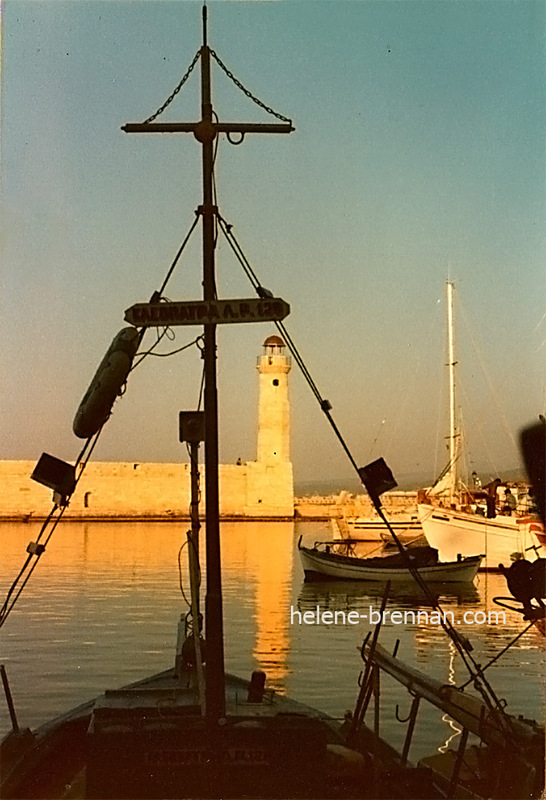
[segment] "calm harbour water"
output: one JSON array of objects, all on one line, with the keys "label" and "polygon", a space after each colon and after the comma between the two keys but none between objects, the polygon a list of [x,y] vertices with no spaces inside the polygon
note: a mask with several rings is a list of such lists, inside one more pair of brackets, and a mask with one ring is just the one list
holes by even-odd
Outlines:
[{"label": "calm harbour water", "polygon": [[[187,610],[179,588],[178,554],[188,523],[62,523],[56,530],[47,549],[17,605],[0,633],[0,661],[6,665],[20,725],[34,727],[103,691],[166,669],[173,664],[178,617]],[[356,625],[291,625],[291,610],[358,610],[360,614],[380,607],[382,586],[347,582],[304,584],[296,546],[300,533],[306,542],[331,536],[325,523],[222,523],[222,544],[226,669],[245,678],[258,666],[267,672],[269,686],[338,717],[354,706],[361,663],[358,647],[371,626],[363,621]],[[499,696],[507,700],[509,712],[544,721],[544,639],[534,627],[487,672]],[[471,639],[476,659],[484,665],[526,625],[518,614],[506,611],[506,624],[466,625],[461,618],[466,611],[499,610],[492,597],[508,594],[503,576],[482,575],[473,585],[440,592],[443,609],[453,612],[460,631]],[[380,642],[390,650],[400,638],[399,658],[445,682],[459,684],[466,680],[466,670],[439,625],[394,625],[389,619],[382,628]],[[0,528],[0,587],[2,600],[23,562],[27,545],[36,535],[38,525],[1,523]],[[430,752],[458,734],[452,723],[434,709],[424,709],[417,726],[412,758]],[[411,700],[407,691],[384,679],[382,686],[382,731],[397,746],[402,742],[406,727],[395,720],[396,704],[401,718],[407,716]],[[426,609],[424,598],[410,586],[393,590],[389,609]],[[1,700],[0,735],[10,728],[7,709]]]}]

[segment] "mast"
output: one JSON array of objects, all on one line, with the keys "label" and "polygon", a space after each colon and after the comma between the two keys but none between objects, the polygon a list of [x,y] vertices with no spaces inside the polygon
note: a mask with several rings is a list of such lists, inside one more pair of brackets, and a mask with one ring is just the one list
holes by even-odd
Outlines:
[{"label": "mast", "polygon": [[454,283],[448,280],[447,285],[448,338],[448,356],[449,378],[449,414],[450,418],[449,445],[450,498],[453,502],[453,495],[457,487],[458,480],[457,471],[458,445],[458,435],[456,423],[456,417],[455,374],[455,369],[456,363],[454,353],[453,307],[453,297]]},{"label": "mast", "polygon": [[[204,359],[205,379],[204,398],[205,420],[205,481],[206,503],[206,557],[207,561],[205,610],[207,654],[206,671],[206,708],[208,718],[219,719],[225,715],[225,693],[222,598],[219,523],[218,444],[218,412],[216,366],[216,324],[204,324]],[[200,209],[203,222],[202,232],[203,252],[203,299],[210,302],[216,298],[215,276],[214,223],[215,209],[213,205],[213,144],[216,134],[212,125],[212,114],[210,68],[210,51],[207,44],[207,9],[204,5],[203,10],[203,45],[201,49],[201,80],[202,172],[203,204]]]},{"label": "mast", "polygon": [[[225,686],[220,541],[218,458],[218,409],[216,363],[216,323],[206,322],[204,326],[204,357],[205,387],[204,392],[205,438],[206,546],[207,571],[205,609],[206,664],[205,683],[206,716],[210,723],[218,723],[225,715]],[[291,133],[294,129],[289,119],[284,123],[229,123],[214,121],[211,93],[211,51],[207,42],[207,9],[204,5],[202,11],[203,43],[199,53],[201,64],[201,119],[197,122],[157,123],[153,121],[175,95],[146,123],[127,123],[121,128],[127,133],[191,133],[202,146],[202,184],[203,200],[197,211],[202,217],[203,276],[203,302],[210,303],[217,300],[215,273],[215,246],[214,221],[218,210],[213,201],[214,141],[219,133],[244,135],[248,133]],[[286,310],[279,316],[270,316],[269,319],[282,319]]]}]

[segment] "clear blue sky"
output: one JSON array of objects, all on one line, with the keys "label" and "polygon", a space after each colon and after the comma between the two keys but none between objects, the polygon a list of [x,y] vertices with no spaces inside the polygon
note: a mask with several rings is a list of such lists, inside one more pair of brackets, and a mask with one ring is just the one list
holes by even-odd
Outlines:
[{"label": "clear blue sky", "polygon": [[[240,81],[269,106],[293,119],[297,131],[289,136],[248,136],[238,148],[221,139],[217,163],[219,204],[264,283],[293,306],[286,323],[360,464],[383,454],[397,477],[441,467],[445,452],[445,280],[457,281],[460,392],[471,462],[490,474],[519,463],[513,437],[520,427],[545,411],[546,299],[545,196],[545,5],[540,1],[443,0],[387,2],[329,0],[226,2],[209,2],[209,42]],[[200,152],[192,136],[127,136],[120,125],[147,118],[169,96],[200,46],[201,2],[2,0],[2,345],[1,458],[35,458],[44,450],[72,460],[81,447],[72,433],[72,418],[93,373],[132,303],[146,300],[160,284],[200,202]],[[167,359],[148,359],[134,374],[96,450],[97,460],[174,461],[186,457],[177,440],[177,411],[196,406],[201,366],[197,351]],[[222,460],[254,459],[257,381],[255,359],[271,327],[247,325],[219,330]],[[301,378],[293,372],[293,459],[297,481],[350,479],[352,472]],[[270,119],[214,69],[214,105],[220,119],[253,121]],[[200,297],[198,233],[167,291],[172,300]],[[220,296],[252,296],[239,267],[222,241],[217,255]],[[162,119],[169,121],[198,119],[198,77],[195,72]],[[177,328],[174,348],[193,338],[195,329]]]}]

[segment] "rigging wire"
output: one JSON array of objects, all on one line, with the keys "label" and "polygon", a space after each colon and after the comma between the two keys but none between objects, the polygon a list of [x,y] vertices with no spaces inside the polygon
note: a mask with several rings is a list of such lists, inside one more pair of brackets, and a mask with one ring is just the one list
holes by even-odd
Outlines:
[{"label": "rigging wire", "polygon": [[[419,347],[416,356],[408,357],[403,377],[397,381],[397,385],[392,384],[393,390],[389,393],[392,398],[391,405],[387,406],[382,418],[386,420],[386,426],[382,422],[377,436],[370,449],[370,460],[378,438],[383,438],[385,450],[390,450],[392,444],[399,436],[400,425],[404,418],[407,410],[413,401],[416,388],[423,381],[423,368],[426,357],[426,347]],[[438,323],[436,315],[432,314],[423,341],[427,342],[432,341]],[[415,320],[419,317],[420,313],[417,308],[414,313]],[[436,476],[436,465],[432,474]]]},{"label": "rigging wire", "polygon": [[[376,507],[377,511],[389,530],[393,539],[407,562],[409,570],[430,601],[433,608],[439,611],[442,626],[453,642],[471,676],[469,683],[473,681],[489,707],[497,706],[511,733],[508,719],[503,707],[483,674],[484,670],[475,661],[469,651],[469,647],[445,618],[438,603],[413,565],[410,557],[392,529],[380,506]],[[358,466],[347,444],[331,414],[332,407],[328,400],[323,398],[292,338],[281,321],[276,321],[276,327],[283,335],[290,351],[356,472],[361,478]],[[259,297],[267,297],[271,294],[261,284],[232,232],[232,227],[216,212],[217,221]],[[27,560],[9,593],[1,612],[0,625],[3,623],[14,606],[52,535],[67,506],[64,505],[55,521],[42,549],[37,556],[16,596],[8,607],[10,597],[30,562],[32,555]],[[198,215],[172,264],[158,295],[161,296],[181,254],[198,221]],[[76,483],[80,480],[86,465],[102,431],[102,427],[97,433],[80,471]],[[195,65],[198,55],[175,91],[168,101],[156,114],[161,113],[179,90]],[[268,111],[285,120],[255,98],[236,82],[248,96]],[[167,327],[153,347],[141,357],[137,365],[148,355],[167,333]],[[58,505],[54,507],[40,533],[41,537]],[[233,75],[228,71],[212,50],[211,52],[221,66],[233,80]],[[171,353],[179,352],[192,345],[187,345]],[[179,550],[179,569],[180,558],[185,542]],[[202,381],[199,403],[200,406],[203,385]],[[89,439],[82,452],[83,454],[89,445]],[[197,344],[200,337],[190,344]],[[216,188],[214,184],[215,198],[216,200]]]},{"label": "rigging wire", "polygon": [[473,436],[474,440],[478,434],[483,448],[486,452],[490,467],[495,475],[499,475],[499,470],[495,462],[496,460],[492,452],[487,439],[484,433],[484,419],[480,422],[472,411],[472,405],[469,401],[469,395],[463,382],[460,382],[461,390],[467,407],[470,411],[470,423],[472,426]]},{"label": "rigging wire", "polygon": [[[487,706],[498,711],[507,733],[516,747],[518,747],[510,720],[505,711],[502,703],[485,677],[481,668],[470,653],[471,647],[470,643],[458,633],[447,619],[436,599],[414,565],[410,556],[389,523],[379,502],[374,504],[379,515],[387,527],[411,574],[426,596],[434,609],[439,613],[440,623],[456,648],[471,677],[471,681],[482,696]],[[331,414],[332,407],[328,400],[323,398],[291,337],[282,322],[276,321],[276,326],[285,338],[288,348],[327,418],[333,430],[361,481],[362,480],[358,466],[347,444]],[[220,226],[257,294],[261,297],[271,295],[262,285],[243,252],[233,233],[232,227],[218,214]]]},{"label": "rigging wire", "polygon": [[[484,666],[480,668],[483,673],[484,672],[515,644],[519,639],[525,635],[536,622],[536,620],[532,620],[524,630],[520,632],[494,657]],[[457,688],[460,690],[464,690],[472,681],[472,677]]]},{"label": "rigging wire", "polygon": [[[37,548],[34,553],[30,552],[20,572],[9,591],[0,613],[0,627],[4,623],[27,583],[57,525],[68,506],[69,497],[67,498],[53,524],[44,544]],[[221,60],[215,51],[209,48],[210,54],[233,83],[249,98],[268,113],[285,122],[292,124],[290,119],[276,112],[260,100],[241,84]],[[202,53],[200,48],[176,87],[163,104],[143,122],[146,124],[151,123],[164,112],[181,90],[195,67]],[[201,212],[198,208],[196,217],[167,274],[159,291],[153,294],[151,302],[159,301],[182,253],[198,222]],[[90,447],[91,436],[86,442],[76,463],[76,468],[81,464],[81,468],[75,483],[75,489],[84,472],[86,465],[103,429],[104,424],[96,434]],[[149,355],[173,355],[198,342],[203,337],[199,337],[195,341],[168,354],[159,354],[152,352],[164,336],[169,337],[169,328],[166,327],[153,346],[143,354],[137,363],[131,368],[130,373]],[[59,507],[56,503],[43,525],[39,535],[37,545]],[[218,148],[218,138],[215,145],[213,161],[213,186],[215,207],[217,198],[214,169]],[[31,562],[34,555],[35,559],[10,606],[10,598]],[[214,246],[216,248],[218,233],[218,216],[216,208]],[[199,402],[201,405],[204,381],[203,373]],[[144,327],[140,332],[140,344],[146,332]],[[323,409],[328,405],[327,401],[323,401]],[[89,452],[83,461],[84,455],[89,447]],[[301,367],[306,368],[302,360]],[[234,144],[241,143],[230,140]],[[350,458],[350,452],[345,448]],[[310,374],[308,379],[312,380]]]},{"label": "rigging wire", "polygon": [[[437,412],[436,425],[436,433],[433,476],[438,474],[438,456],[440,449],[441,433],[441,429],[443,425],[443,415],[442,410],[445,409],[446,402],[445,393],[445,385],[443,380],[439,380],[438,385]],[[446,332],[447,321],[444,316],[444,323],[443,336],[444,342],[442,354],[442,363],[444,367],[447,360],[447,330]],[[437,304],[439,305],[441,301],[438,299]],[[444,455],[442,455],[442,463],[444,459]],[[438,370],[440,365],[437,366]]]},{"label": "rigging wire", "polygon": [[[35,569],[67,507],[67,504],[60,506],[55,502],[40,530],[35,543],[36,547],[34,552],[30,552],[19,573],[9,589],[3,605],[0,611],[0,628],[2,627],[18,600]],[[76,462],[76,468],[81,467],[75,482],[74,490],[81,478],[88,461],[95,447],[102,428],[95,435],[87,440]],[[51,522],[51,529],[42,544],[41,540]],[[54,519],[54,514],[60,509],[59,514]],[[15,591],[15,596],[11,599]]]},{"label": "rigging wire", "polygon": [[187,349],[196,344],[203,339],[203,335],[200,335],[190,342],[185,345],[178,348],[167,353],[158,353],[152,352],[152,348],[144,355],[150,355],[156,357],[169,357],[173,355],[177,354]]},{"label": "rigging wire", "polygon": [[[215,169],[220,137],[216,136],[214,144],[214,149],[213,153],[211,174],[212,180],[213,202],[216,209],[218,207],[217,190]],[[214,239],[213,248],[216,249],[218,237],[218,215],[214,214]],[[219,119],[215,111],[212,111],[215,120],[218,124]]]},{"label": "rigging wire", "polygon": [[185,248],[193,232],[199,221],[199,212],[195,211],[195,218],[174,259],[157,294],[161,297],[164,291]]},{"label": "rigging wire", "polygon": [[203,364],[202,374],[200,387],[198,401],[197,410],[200,410],[202,406],[204,395],[205,378],[206,374],[205,365]]},{"label": "rigging wire", "polygon": [[[67,502],[61,506],[55,503],[42,525],[35,543],[30,543],[29,548],[34,545],[34,552],[28,550],[29,554],[8,591],[0,612],[0,628],[3,626],[20,597],[35,569],[68,505]],[[73,493],[82,477],[88,462],[104,428],[104,423],[94,436],[87,439],[75,463],[75,468],[78,472],[74,486]],[[160,299],[189,240],[199,220],[199,211],[196,216],[172,263],[162,284],[160,290],[152,295],[151,303]],[[193,341],[167,354],[159,354],[152,352],[166,335],[169,339],[169,328],[165,327],[152,347],[142,354],[140,358],[131,368],[130,373],[149,355],[160,355],[166,357],[180,352],[194,345],[199,347],[199,343],[202,339],[202,334]],[[142,328],[139,333],[141,343],[146,332],[147,328]],[[51,528],[46,535],[49,525]],[[41,541],[45,535],[45,542]]]},{"label": "rigging wire", "polygon": [[498,413],[502,420],[506,433],[510,440],[515,450],[519,455],[519,450],[517,442],[511,429],[504,409],[492,380],[486,368],[482,354],[477,345],[476,339],[469,320],[461,303],[459,301],[459,307],[471,341],[479,360],[481,368],[497,408]]},{"label": "rigging wire", "polygon": [[437,487],[445,476],[450,473],[452,469],[457,463],[459,459],[459,455],[458,452],[453,459],[449,459],[445,466],[426,493],[425,496],[429,496],[433,489]]}]

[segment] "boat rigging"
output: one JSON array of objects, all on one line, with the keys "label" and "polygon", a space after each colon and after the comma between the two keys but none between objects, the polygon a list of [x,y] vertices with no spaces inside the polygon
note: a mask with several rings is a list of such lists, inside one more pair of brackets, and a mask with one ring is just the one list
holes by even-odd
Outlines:
[{"label": "boat rigging", "polygon": [[[382,458],[360,469],[331,415],[332,404],[323,398],[282,322],[290,307],[283,299],[274,297],[261,285],[215,203],[214,158],[218,135],[224,132],[232,143],[240,143],[248,133],[292,133],[293,123],[258,100],[239,83],[207,43],[207,8],[203,8],[203,43],[178,86],[163,105],[144,122],[123,125],[126,133],[192,133],[202,148],[202,201],[191,229],[174,262],[160,291],[153,294],[149,303],[133,305],[125,318],[135,326],[113,344],[91,385],[89,395],[75,426],[75,434],[87,440],[75,466],[44,456],[32,476],[54,490],[58,522],[130,372],[146,328],[203,323],[203,334],[192,343],[202,347],[204,363],[204,429],[180,435],[190,446],[193,512],[198,491],[197,448],[203,439],[205,446],[206,534],[206,660],[204,697],[199,679],[199,698],[183,668],[168,671],[122,689],[112,691],[52,722],[38,735],[20,736],[16,725],[4,748],[9,758],[4,796],[24,796],[28,786],[55,776],[66,790],[81,789],[78,777],[86,770],[84,794],[91,797],[231,797],[320,796],[353,797],[374,796],[379,734],[370,748],[362,723],[377,677],[378,658],[388,670],[399,671],[399,664],[386,660],[377,645],[379,626],[369,647],[364,643],[365,672],[355,712],[347,731],[315,711],[264,691],[264,673],[254,673],[250,683],[225,674],[219,524],[218,445],[218,399],[216,365],[216,325],[225,322],[252,322],[270,319],[277,325],[399,550],[401,559],[435,609],[441,610],[384,514],[379,496],[397,484]],[[471,644],[444,621],[444,629],[452,639],[485,703],[478,706],[478,734],[488,714],[494,722],[493,738],[519,755],[528,737],[534,745],[539,734],[509,717],[471,654]],[[213,110],[210,79],[211,59],[255,102],[280,120],[273,124],[219,122]],[[203,296],[201,301],[165,302],[162,293],[189,236],[202,220]],[[216,224],[222,229],[255,288],[259,299],[218,299],[215,269]],[[201,117],[197,122],[161,123],[155,121],[178,93],[199,61],[201,70]],[[52,534],[43,542],[32,543],[25,566],[7,597],[2,623],[16,601]],[[197,673],[200,666],[199,606],[194,584],[199,565],[193,557],[192,616]],[[404,772],[413,723],[400,765],[390,752],[386,780],[393,765]],[[193,513],[189,556],[196,555],[199,521]],[[437,698],[443,689],[422,679],[420,691]],[[106,369],[111,379],[106,395],[94,396]],[[454,789],[465,748],[461,748],[451,779]],[[112,766],[111,752],[115,749],[120,761]]]},{"label": "boat rigging", "polygon": [[[202,219],[203,270],[203,300],[205,304],[214,304],[217,299],[215,268],[215,239],[214,224],[217,208],[214,204],[213,190],[214,142],[219,133],[244,135],[248,133],[291,133],[294,129],[289,120],[276,124],[222,123],[215,121],[211,93],[210,62],[213,55],[207,41],[207,9],[204,5],[202,14],[203,24],[203,44],[178,87],[162,107],[144,123],[128,123],[121,128],[127,133],[192,133],[202,147],[202,183],[203,199],[198,211]],[[206,712],[210,722],[217,722],[225,716],[225,690],[219,521],[218,446],[218,409],[216,363],[216,321],[206,321],[204,325],[204,369],[205,373],[204,396],[205,424],[205,488],[207,501],[206,532],[207,583],[206,588],[205,622],[208,667],[206,673]],[[154,120],[164,111],[186,80],[199,59],[201,68],[201,120],[191,123],[158,123]]]},{"label": "boat rigging", "polygon": [[[203,43],[177,87],[161,107],[143,123],[128,123],[121,128],[127,133],[192,133],[202,147],[202,180],[203,202],[197,209],[196,218],[163,284],[162,291],[199,217],[202,221],[203,277],[203,303],[162,303],[162,292],[153,293],[150,303],[137,304],[126,312],[126,319],[142,326],[139,336],[143,336],[146,327],[154,326],[204,323],[203,343],[205,432],[205,488],[207,500],[206,535],[207,578],[205,609],[207,650],[206,696],[207,718],[215,724],[225,716],[224,659],[220,556],[218,462],[218,405],[216,375],[216,326],[219,321],[235,321],[227,318],[219,320],[226,302],[232,310],[245,300],[228,301],[218,300],[215,276],[215,220],[219,224],[258,295],[268,306],[266,316],[274,321],[360,480],[368,492],[377,511],[398,549],[406,569],[430,600],[433,608],[441,609],[383,511],[379,495],[397,485],[383,458],[360,468],[332,415],[332,405],[320,392],[296,346],[281,320],[286,316],[288,305],[282,299],[273,297],[263,286],[246,258],[229,225],[221,216],[214,202],[214,145],[219,133],[291,133],[294,129],[292,121],[269,108],[243,88],[244,93],[282,122],[274,124],[217,122],[212,105],[210,68],[213,57],[232,79],[234,77],[207,44],[207,6],[202,11]],[[201,65],[201,119],[196,122],[177,122],[161,123],[154,121],[170,105],[199,61]],[[487,680],[479,681],[480,669],[471,654],[472,645],[444,620],[442,624],[446,633],[453,641],[465,665],[491,708],[500,708],[499,701]],[[248,310],[257,301],[247,301],[244,321],[256,321]],[[61,510],[69,502],[67,496],[60,499]],[[101,427],[95,435],[100,436]]]}]

